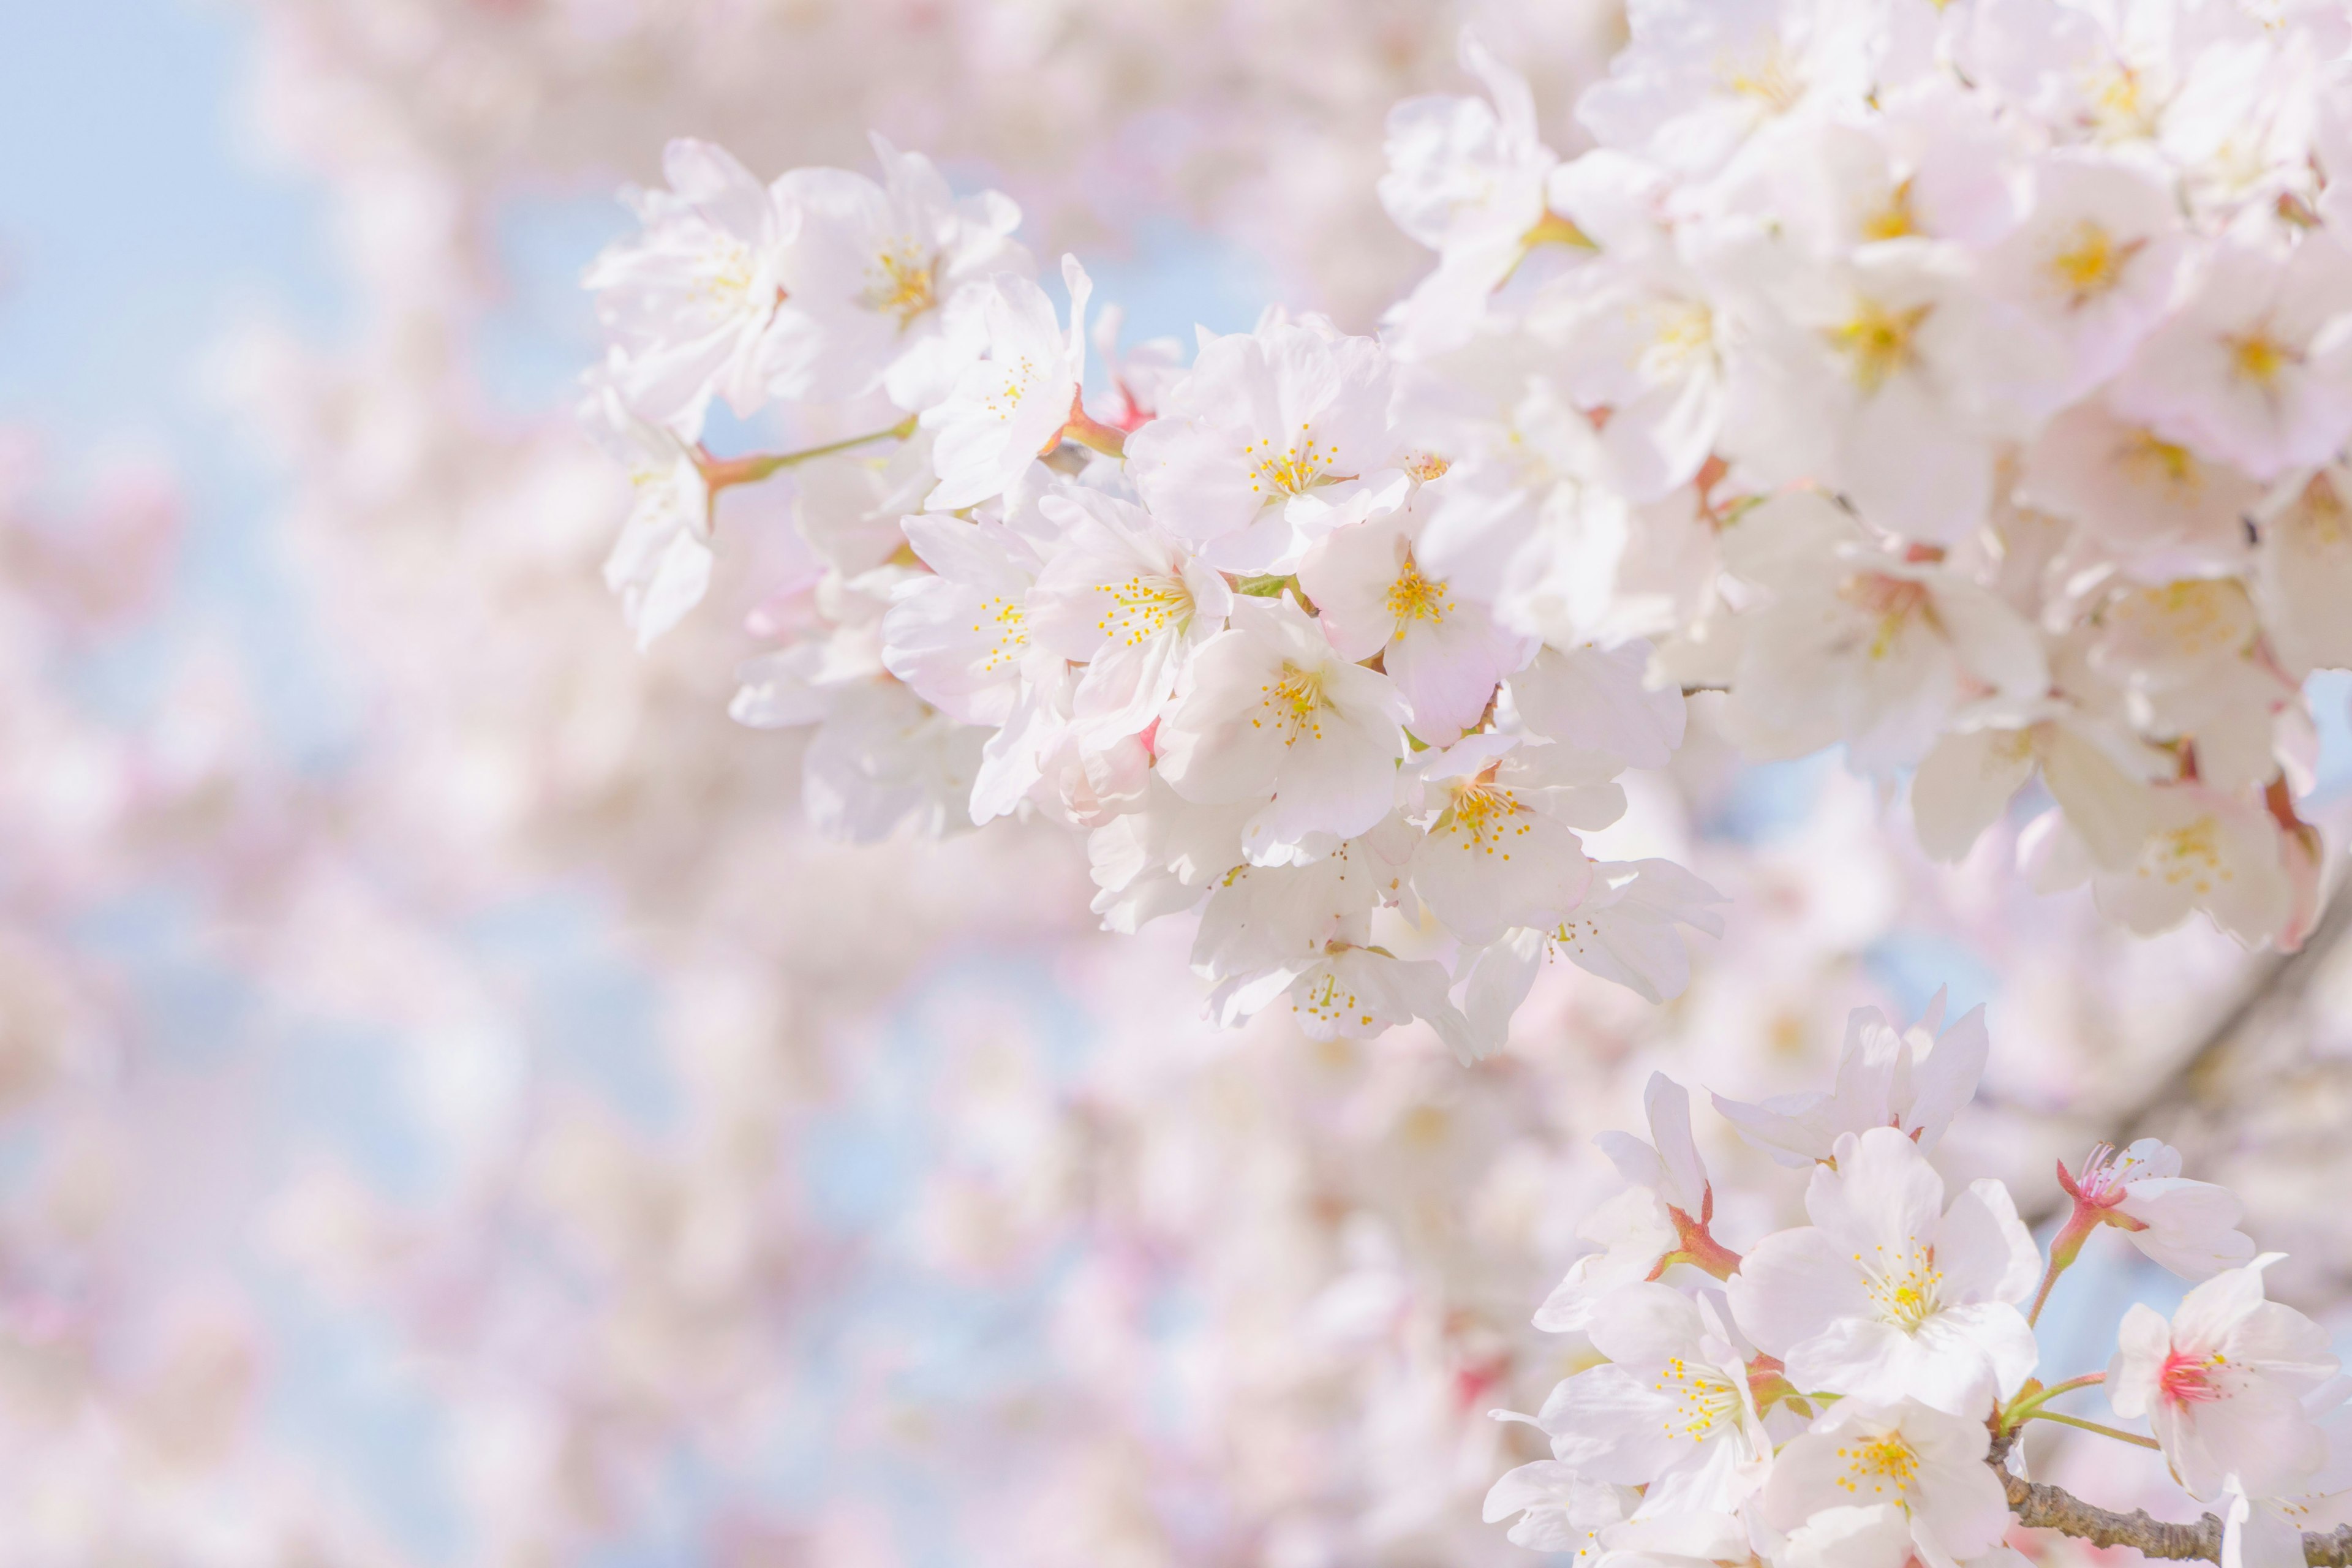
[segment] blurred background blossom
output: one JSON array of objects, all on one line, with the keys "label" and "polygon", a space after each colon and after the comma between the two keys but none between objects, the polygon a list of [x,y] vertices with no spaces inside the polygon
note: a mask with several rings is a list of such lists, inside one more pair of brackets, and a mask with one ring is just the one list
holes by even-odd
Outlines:
[{"label": "blurred background blossom", "polygon": [[[2019,883],[2012,821],[1955,870],[1919,855],[1900,807],[1825,759],[1742,765],[1696,702],[1690,741],[1596,853],[1675,855],[1730,896],[1727,931],[1663,1010],[1564,966],[1548,970],[1505,1055],[1464,1069],[1423,1032],[1318,1045],[1272,1016],[1234,1035],[1203,1024],[1176,934],[1094,931],[1081,848],[1050,827],[840,848],[800,825],[796,742],[728,721],[729,606],[637,654],[597,577],[615,522],[610,467],[572,424],[572,374],[596,342],[578,267],[626,220],[610,195],[680,133],[720,139],[758,170],[862,160],[869,129],[1015,195],[1044,248],[1083,244],[1133,337],[1246,326],[1270,298],[1362,327],[1420,265],[1377,203],[1381,119],[1401,96],[1459,85],[1454,39],[1466,20],[1560,107],[1622,36],[1606,0],[1147,0],[1110,7],[1060,0],[89,0],[13,16],[0,57],[0,1563],[1469,1564],[1518,1555],[1477,1517],[1487,1485],[1532,1449],[1485,1411],[1532,1407],[1568,1365],[1526,1321],[1618,1182],[1590,1137],[1633,1124],[1653,1068],[1753,1098],[1822,1082],[1850,1006],[1990,1005],[1987,1089],[1938,1159],[2054,1203],[2052,1153],[2157,1132],[2246,1198],[2284,1297],[2342,1328],[2351,1273],[2352,962],[2331,916],[2299,956],[2251,955],[2200,923],[2147,941]],[[2091,1357],[2122,1293],[2170,1288],[2111,1247],[2042,1333]],[[2321,685],[2323,825],[2341,833],[2345,691]],[[1759,1158],[1704,1121],[1719,1173]]]}]

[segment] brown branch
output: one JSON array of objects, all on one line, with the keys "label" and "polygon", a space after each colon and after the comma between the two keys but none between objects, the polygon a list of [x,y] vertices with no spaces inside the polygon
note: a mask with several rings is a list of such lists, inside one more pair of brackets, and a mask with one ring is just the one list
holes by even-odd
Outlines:
[{"label": "brown branch", "polygon": [[[2336,897],[2298,952],[2270,956],[2229,1007],[2177,1060],[2171,1069],[2137,1100],[2106,1114],[2104,1141],[2122,1148],[2167,1115],[2186,1110],[2208,1098],[2212,1086],[2226,1079],[2238,1050],[2264,1017],[2274,1016],[2300,1002],[2325,968],[2326,960],[2352,932],[2352,896]],[[2032,1229],[2056,1218],[2065,1205],[2063,1199],[2035,1205],[2021,1216]]]},{"label": "brown branch", "polygon": [[[2002,1482],[2011,1510],[2021,1524],[2053,1531],[2104,1547],[2130,1546],[2150,1559],[2220,1561],[2224,1532],[2221,1519],[2210,1512],[2192,1524],[2158,1521],[2143,1510],[2122,1513],[2093,1506],[2056,1485],[2030,1481],[2007,1470],[2004,1461],[2014,1435],[1997,1441],[1988,1460]],[[2303,1543],[2306,1568],[2352,1568],[2352,1524],[2330,1532],[2304,1531]]]}]

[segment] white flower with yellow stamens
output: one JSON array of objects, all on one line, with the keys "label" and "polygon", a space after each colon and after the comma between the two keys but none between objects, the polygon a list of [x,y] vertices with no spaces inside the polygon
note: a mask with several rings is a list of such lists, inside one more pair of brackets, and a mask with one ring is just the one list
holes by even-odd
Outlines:
[{"label": "white flower with yellow stamens", "polygon": [[949,331],[950,318],[967,316],[988,279],[1000,272],[1031,277],[1035,268],[1027,251],[1010,237],[1020,220],[1015,204],[995,191],[958,199],[929,158],[899,152],[878,135],[873,139],[885,183],[844,169],[796,169],[780,183],[805,214],[802,236],[790,256],[784,280],[793,299],[815,322],[823,342],[806,395],[832,399],[852,398],[881,386],[900,407],[919,412],[948,395],[958,374],[980,348],[973,332]]},{"label": "white flower with yellow stamens", "polygon": [[803,226],[803,213],[782,182],[764,187],[721,147],[680,138],[667,146],[663,165],[671,189],[627,194],[644,228],[607,248],[587,269],[583,284],[595,294],[598,316],[614,347],[613,381],[637,416],[695,437],[711,395],[723,395],[737,415],[749,414],[782,383],[787,391],[802,386],[813,340],[809,319],[785,299],[784,272]]},{"label": "white flower with yellow stamens", "polygon": [[2229,242],[2213,250],[2194,295],[2143,343],[2110,394],[2117,410],[2209,458],[2235,464],[2260,481],[2273,479],[2290,468],[2326,461],[2352,431],[2352,258],[2330,234],[2314,230],[2288,249]]},{"label": "white flower with yellow stamens", "polygon": [[1312,543],[1332,529],[1402,500],[1409,482],[1401,466],[1403,452],[1389,419],[1394,374],[1387,354],[1372,339],[1342,335],[1319,318],[1291,320],[1276,314],[1252,332],[1205,339],[1192,370],[1169,383],[1157,417],[1127,441],[1126,464],[1146,507],[1177,536],[1223,570],[1256,573],[1293,571]]},{"label": "white flower with yellow stamens", "polygon": [[1929,1568],[1950,1568],[1994,1551],[2009,1528],[2010,1516],[2002,1483],[1985,1461],[1990,1439],[1982,1420],[1959,1418],[1916,1400],[1872,1401],[1852,1398],[1840,1401],[1806,1433],[1786,1443],[1776,1458],[1762,1498],[1766,1523],[1801,1537],[1808,1526],[1841,1536],[1854,1552],[1805,1552],[1801,1557],[1822,1563],[1891,1563],[1903,1560],[1869,1552],[1890,1513],[1900,1517],[1917,1558]]},{"label": "white flower with yellow stamens", "polygon": [[1261,865],[1368,830],[1390,813],[1398,790],[1398,763],[1406,753],[1404,700],[1386,677],[1343,658],[1293,602],[1243,597],[1234,601],[1231,626],[1208,640],[1192,658],[1190,686],[1163,719],[1158,734],[1159,771],[1179,795],[1199,804],[1263,802],[1244,829],[1243,850]]},{"label": "white flower with yellow stamens", "polygon": [[1719,1520],[1717,1532],[1737,1543],[1741,1532],[1732,1516],[1761,1482],[1771,1450],[1749,1389],[1748,1369],[1709,1297],[1695,1300],[1664,1284],[1634,1282],[1599,1301],[1587,1330],[1596,1349],[1611,1360],[1558,1384],[1538,1415],[1538,1424],[1552,1436],[1555,1458],[1593,1479],[1648,1488],[1635,1519],[1671,1518],[1685,1531]]},{"label": "white flower with yellow stamens", "polygon": [[1299,584],[1318,608],[1325,632],[1342,656],[1358,661],[1377,657],[1411,707],[1409,722],[1416,737],[1431,745],[1446,745],[1482,721],[1500,679],[1523,666],[1534,651],[1533,640],[1496,626],[1487,609],[1421,564],[1413,546],[1426,515],[1416,503],[1335,531],[1312,550],[1299,568]]},{"label": "white flower with yellow stamens", "polygon": [[1410,873],[1414,891],[1444,925],[1465,942],[1482,944],[1496,940],[1508,928],[1558,926],[1580,905],[1591,878],[1591,867],[1575,830],[1604,828],[1622,812],[1623,796],[1613,784],[1573,781],[1544,767],[1549,747],[1525,745],[1513,737],[1484,732],[1418,759],[1414,775],[1426,830],[1413,851]]},{"label": "white flower with yellow stamens", "polygon": [[1171,541],[1156,521],[1139,507],[1100,492],[1072,486],[1042,499],[1039,510],[1063,532],[1037,580],[1030,608],[1038,637],[1068,658],[1088,665],[1074,696],[1073,715],[1082,733],[1100,742],[1137,733],[1150,726],[1172,695],[1192,651],[1223,627],[1233,598],[1223,576]]},{"label": "white flower with yellow stamens", "polygon": [[1813,1226],[1772,1234],[1751,1248],[1727,1287],[1738,1322],[1761,1350],[1782,1360],[1789,1381],[1802,1392],[1825,1391],[1872,1403],[1912,1398],[1978,1422],[2029,1376],[2038,1359],[2032,1332],[2018,1306],[2034,1289],[2042,1260],[2000,1184],[1979,1180],[1944,1208],[1944,1182],[1901,1128],[1883,1126],[1837,1139],[1830,1165],[1816,1166],[1805,1199]]}]

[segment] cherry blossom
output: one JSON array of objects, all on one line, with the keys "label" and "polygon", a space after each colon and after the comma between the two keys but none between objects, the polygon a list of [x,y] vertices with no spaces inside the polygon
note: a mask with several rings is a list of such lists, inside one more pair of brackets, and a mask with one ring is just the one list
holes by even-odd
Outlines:
[{"label": "cherry blossom", "polygon": [[1727,1288],[1737,1321],[1762,1350],[1780,1358],[1796,1387],[1832,1391],[1870,1405],[1913,1398],[1959,1416],[1974,1416],[2017,1392],[2037,1359],[2032,1332],[2019,1306],[2032,1292],[2041,1262],[2005,1189],[1992,1181],[1975,1183],[1945,1208],[1943,1182],[1902,1130],[1884,1126],[1839,1136],[1831,1165],[1816,1167],[1805,1197],[1813,1226],[1776,1233],[1748,1251]]},{"label": "cherry blossom", "polygon": [[2147,1416],[2175,1474],[2188,1489],[2202,1497],[2218,1496],[2231,1477],[2251,1492],[2274,1496],[2290,1491],[2315,1470],[2326,1454],[2325,1439],[2299,1401],[2338,1370],[2324,1331],[2294,1309],[2264,1300],[2263,1275],[2280,1255],[2269,1253],[2215,1275],[2190,1291],[2168,1322],[2150,1307],[2135,1304],[2118,1327],[2119,1349],[2105,1375],[2106,1396],[2119,1416]]}]

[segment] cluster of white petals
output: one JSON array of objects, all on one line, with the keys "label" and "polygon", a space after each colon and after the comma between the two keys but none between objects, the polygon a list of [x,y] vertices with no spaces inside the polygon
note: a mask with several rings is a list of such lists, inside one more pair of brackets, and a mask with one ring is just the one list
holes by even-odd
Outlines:
[{"label": "cluster of white petals", "polygon": [[[2300,682],[2347,653],[2332,607],[2351,584],[2352,258],[2329,171],[2352,91],[2336,70],[2352,31],[2328,8],[2104,7],[2050,0],[1941,10],[1931,26],[1896,4],[1635,4],[1607,73],[1554,107],[1467,32],[1461,57],[1484,95],[1409,100],[1391,114],[1381,202],[1437,263],[1367,338],[1272,307],[1253,331],[1118,353],[1114,310],[1090,333],[1087,274],[1063,258],[1064,309],[1040,286],[1004,195],[957,196],[929,162],[876,140],[881,176],[800,168],[765,184],[711,144],[674,142],[666,189],[631,195],[643,226],[589,269],[610,348],[588,405],[639,486],[607,575],[642,640],[668,629],[708,591],[719,492],[793,469],[793,532],[756,626],[777,646],[743,667],[737,718],[812,731],[805,793],[822,827],[849,839],[1034,814],[1085,830],[1108,927],[1201,910],[1193,963],[1227,1022],[1282,999],[1319,1032],[1361,1034],[1419,1018],[1469,1058],[1495,1049],[1542,960],[1561,955],[1662,999],[1685,984],[1684,929],[1718,930],[1709,889],[1665,862],[1594,863],[1581,836],[1616,820],[1624,770],[1662,766],[1683,737],[1683,690],[1721,692],[1721,730],[1759,760],[1843,746],[1856,770],[1909,784],[1920,842],[1958,860],[2011,809],[2042,810],[2016,852],[2040,889],[2087,882],[2104,912],[2145,933],[2202,912],[2244,944],[2298,947],[2323,907],[2327,857],[2297,803],[2315,788],[2315,732]],[[716,457],[700,441],[712,398],[809,437],[788,453]],[[1570,110],[1582,151],[1562,157],[1542,139],[1546,108]],[[1100,358],[1108,422],[1087,412],[1090,335]]]},{"label": "cluster of white petals", "polygon": [[[352,313],[331,344],[247,328],[226,360],[236,428],[278,458],[285,584],[235,647],[188,643],[219,586],[212,511],[196,572],[165,572],[171,508],[150,491],[74,510],[35,489],[0,436],[0,658],[16,761],[0,772],[0,1561],[926,1563],[1419,1567],[1601,1555],[2093,1564],[1984,1507],[1987,1453],[1950,1406],[2106,1365],[2163,1456],[2058,1424],[2024,1426],[2036,1479],[2084,1499],[2225,1518],[2233,1568],[2294,1568],[2300,1532],[2352,1519],[2352,1431],[2323,1345],[2275,1297],[2338,1323],[2351,1241],[2352,942],[2285,971],[2187,916],[2201,899],[2234,933],[2320,893],[2306,671],[2347,661],[2339,532],[2301,468],[2266,477],[2227,408],[2151,400],[2217,372],[2147,344],[2280,251],[2282,333],[2331,306],[2315,261],[2340,218],[2335,19],[2322,6],[2227,4],[1625,5],[1612,0],[252,0],[253,102],[322,204]],[[1176,240],[1185,268],[1228,243],[1353,333],[1297,315],[1207,345],[1121,349],[1029,255],[1122,243],[1149,260],[1171,209],[1213,232]],[[552,393],[519,399],[510,341],[585,303],[565,299],[583,213],[632,169],[636,237],[596,265],[615,359],[590,416],[636,485],[624,537],[612,473]],[[1221,729],[1267,670],[1323,671],[1332,745],[1297,751]],[[2143,1259],[2211,1283],[2090,1348],[2080,1321]],[[1887,342],[1883,405],[1853,380],[1880,350],[1836,291],[1885,275],[1936,306]],[[2045,266],[2100,225],[2122,278],[2112,308],[2053,310]],[[2016,1325],[2034,1310],[2008,1215],[2099,1279],[2070,1279],[2042,1320],[2040,1364]],[[1248,488],[1300,419],[1351,463],[1276,503]],[[289,762],[287,666],[332,681],[336,744]],[[1420,1032],[1339,1041],[1333,1003],[1508,1048],[1459,1069]],[[1383,819],[1328,847],[1299,832],[1295,779],[1343,817],[1379,774]],[[1958,974],[1983,1015],[1904,1026],[1927,973]],[[1480,854],[1480,790],[1529,807],[1507,867]],[[1841,742],[1871,780],[1738,765]],[[1187,946],[1246,1034],[1202,1031]],[[2075,357],[2036,392],[1991,351]],[[950,844],[832,845],[1013,817]],[[122,666],[178,661],[161,689],[126,698]]]},{"label": "cluster of white petals", "polygon": [[[1513,364],[1501,396],[1554,468],[1610,498],[1561,519],[1562,542],[1633,532],[1616,559],[1671,563],[1658,661],[1685,685],[1723,689],[1727,729],[1759,759],[1843,745],[1853,767],[1891,780],[1906,773],[1920,840],[1938,858],[1960,859],[2032,779],[2055,802],[2021,853],[2038,886],[2090,883],[2104,911],[2143,933],[2201,911],[2248,945],[2298,946],[2322,900],[2323,845],[2296,805],[2314,787],[2305,676],[2346,661],[2339,605],[2351,584],[2352,255],[2343,189],[2350,25],[2336,6],[2019,2],[1919,7],[1767,0],[1699,7],[1632,0],[1627,44],[1573,110],[1594,146],[1565,161],[1535,144],[1529,89],[1471,44],[1465,52],[1493,100],[1415,100],[1395,113],[1385,199],[1439,264],[1387,321],[1391,347],[1419,366]],[[1507,591],[1567,606],[1601,563],[1560,572],[1521,552]],[[1595,428],[1528,420],[1565,407]]]},{"label": "cluster of white petals", "polygon": [[[1716,1194],[1693,1140],[1686,1093],[1660,1074],[1647,1092],[1653,1144],[1619,1132],[1601,1141],[1626,1180],[1633,1214],[1595,1215],[1585,1235],[1601,1248],[1578,1263],[1533,1319],[1537,1328],[1582,1336],[1584,1367],[1559,1384],[1532,1420],[1553,1453],[1497,1480],[1485,1511],[1523,1546],[1576,1552],[1579,1564],[1762,1561],[1781,1568],[1891,1568],[2019,1562],[2002,1475],[2026,1423],[2049,1417],[2159,1449],[2182,1489],[2225,1510],[2221,1562],[2295,1568],[2306,1522],[2329,1527],[2352,1500],[2339,1476],[2352,1457],[2327,1421],[2349,1391],[2323,1328],[2294,1309],[2265,1299],[2263,1273],[2281,1255],[2252,1256],[2235,1200],[2217,1186],[2179,1177],[2179,1152],[2150,1138],[2118,1157],[2105,1145],[2061,1180],[2075,1205],[2044,1261],[2003,1182],[1981,1177],[1953,1194],[1927,1153],[1976,1090],[1986,1051],[1979,1013],[1932,1040],[1940,996],[1923,1025],[1898,1031],[1874,1009],[1853,1015],[1833,1092],[1790,1099],[1777,1109],[1717,1101],[1746,1140],[1776,1163],[1807,1165],[1806,1226],[1770,1232],[1736,1251],[1715,1233]],[[2170,1318],[2138,1303],[2122,1319],[2110,1367],[2045,1385],[2033,1321],[2090,1230],[2124,1227],[2149,1256],[2198,1284]],[[2096,1384],[2118,1417],[2148,1422],[2151,1439],[2044,1409],[2055,1399]]]},{"label": "cluster of white petals", "polygon": [[[1039,284],[1002,195],[957,199],[928,161],[877,142],[885,182],[835,169],[797,169],[764,186],[714,146],[674,142],[667,190],[632,195],[643,226],[588,271],[610,343],[587,412],[632,462],[638,503],[605,570],[642,641],[670,629],[710,584],[715,496],[787,468],[800,469],[793,546],[805,569],[761,610],[779,647],[744,664],[734,715],[752,726],[812,727],[803,789],[821,826],[849,839],[1028,814],[1086,831],[1102,923],[1118,931],[1197,909],[1192,962],[1226,1024],[1284,1002],[1315,1037],[1362,1037],[1418,1019],[1468,1060],[1497,1048],[1545,956],[1557,953],[1657,999],[1681,993],[1689,971],[1681,928],[1719,931],[1713,889],[1667,861],[1595,862],[1581,837],[1622,816],[1624,770],[1666,763],[1685,723],[1681,692],[1654,684],[1646,621],[1602,583],[1574,585],[1582,620],[1516,593],[1519,556],[1549,552],[1554,574],[1608,565],[1606,541],[1563,558],[1547,542],[1546,505],[1480,452],[1510,437],[1457,412],[1470,384],[1404,363],[1384,342],[1272,310],[1250,333],[1202,334],[1190,364],[1167,342],[1117,358],[1114,314],[1097,337],[1120,417],[1106,424],[1086,412],[1090,281],[1074,257],[1062,259],[1066,315]],[[715,458],[700,441],[714,396],[744,416],[772,402],[835,437],[776,457]]]}]

